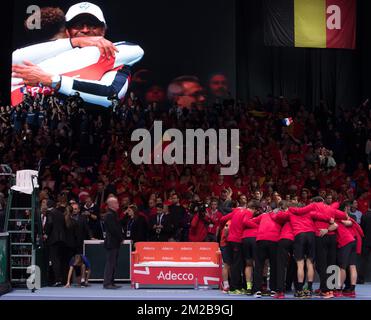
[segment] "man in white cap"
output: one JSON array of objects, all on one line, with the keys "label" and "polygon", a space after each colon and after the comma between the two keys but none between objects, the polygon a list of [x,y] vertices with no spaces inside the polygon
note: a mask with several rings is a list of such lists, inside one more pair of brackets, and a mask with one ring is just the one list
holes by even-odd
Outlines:
[{"label": "man in white cap", "polygon": [[81,98],[90,103],[107,107],[111,105],[110,98],[116,94],[119,98],[123,98],[128,88],[130,76],[130,67],[141,59],[144,51],[137,45],[125,42],[113,43],[105,39],[106,23],[103,13],[99,7],[89,2],[83,2],[71,6],[66,14],[66,39],[60,39],[53,42],[42,43],[17,50],[13,53],[12,105],[16,105],[22,96],[21,89],[25,85],[38,87],[40,83],[44,86],[52,87],[56,91],[65,95],[71,95],[78,92]]}]

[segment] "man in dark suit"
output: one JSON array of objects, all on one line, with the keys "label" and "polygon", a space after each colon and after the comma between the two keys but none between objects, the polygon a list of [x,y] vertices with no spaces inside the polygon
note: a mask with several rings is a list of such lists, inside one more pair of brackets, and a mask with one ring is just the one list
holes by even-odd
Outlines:
[{"label": "man in dark suit", "polygon": [[47,216],[47,220],[45,228],[45,233],[47,237],[47,242],[49,249],[50,259],[52,263],[52,267],[55,278],[55,282],[54,286],[61,286],[63,281],[64,273],[63,260],[65,252],[66,243],[65,224],[64,214],[63,207],[54,208],[54,202],[49,199],[47,204],[49,213]]},{"label": "man in dark suit", "polygon": [[104,273],[104,280],[103,287],[106,289],[116,289],[120,287],[114,284],[114,276],[117,266],[119,251],[120,246],[123,239],[122,231],[121,226],[117,212],[119,208],[118,198],[111,197],[107,199],[108,212],[105,214],[104,223],[106,235],[104,244],[107,251],[107,255],[105,268]]},{"label": "man in dark suit", "polygon": [[[83,248],[84,240],[88,240],[92,238],[92,235],[90,230],[88,224],[87,218],[80,213],[80,209],[79,205],[76,203],[72,205],[72,216],[71,218],[76,221],[76,229],[77,227],[76,233],[77,237],[76,242],[76,253],[79,254],[83,254]],[[70,256],[69,259],[71,258]]]},{"label": "man in dark suit", "polygon": [[151,237],[152,241],[161,242],[168,242],[174,234],[175,228],[171,215],[168,211],[168,207],[161,204],[157,204],[156,207],[157,212],[156,216],[151,219],[150,224],[150,229]]},{"label": "man in dark suit", "polygon": [[366,281],[367,271],[368,271],[370,267],[368,267],[369,263],[370,263],[371,251],[371,203],[370,201],[368,210],[361,218],[361,227],[364,233],[361,260],[361,266],[359,272],[358,279],[358,283],[362,284]]}]

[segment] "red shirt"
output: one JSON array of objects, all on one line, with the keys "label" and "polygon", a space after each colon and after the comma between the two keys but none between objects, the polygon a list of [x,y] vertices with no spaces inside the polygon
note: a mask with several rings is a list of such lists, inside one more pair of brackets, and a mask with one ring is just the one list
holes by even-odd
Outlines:
[{"label": "red shirt", "polygon": [[231,220],[227,221],[227,222],[222,230],[220,240],[220,247],[224,247],[227,246],[227,237],[225,232],[226,230],[226,226],[230,227],[231,223]]},{"label": "red shirt", "polygon": [[[330,219],[332,219],[345,220],[347,217],[345,213],[339,210],[333,210],[335,211],[328,210],[326,210],[322,212],[318,212],[314,211],[310,213],[315,224],[316,230],[316,236],[320,238],[320,230],[323,229],[328,229]],[[326,234],[330,235],[334,235],[337,233],[334,231],[330,231]]]},{"label": "red shirt", "polygon": [[356,245],[356,252],[357,254],[361,254],[362,248],[362,239],[364,236],[364,234],[362,229],[360,226],[354,219],[350,218],[353,224],[352,223],[352,227],[350,227],[350,230],[357,242]]},{"label": "red shirt", "polygon": [[276,213],[265,213],[251,220],[259,225],[256,240],[259,241],[263,241],[263,240],[267,241],[278,242],[280,236],[281,226],[280,224],[275,221],[272,217],[272,215],[276,215]]},{"label": "red shirt", "polygon": [[189,232],[189,241],[194,242],[203,242],[205,239],[207,235],[207,228],[204,221],[200,219],[198,214],[195,214],[191,222],[191,224]]},{"label": "red shirt", "polygon": [[232,242],[241,243],[242,241],[242,236],[244,228],[244,223],[243,223],[245,216],[249,210],[248,209],[240,208],[235,208],[232,212],[222,217],[220,221],[220,225],[223,226],[229,220],[231,220],[231,226],[229,227],[229,231],[227,239],[228,242]]},{"label": "red shirt", "polygon": [[[337,210],[332,207],[327,205],[322,202],[314,202],[302,208],[296,208],[292,207],[288,210],[293,213],[290,217],[295,236],[298,234],[305,232],[316,232],[316,235],[319,236],[319,229],[327,229],[329,220],[335,217]],[[316,225],[312,220],[322,220],[316,222]],[[309,216],[308,213],[313,213]],[[300,215],[302,219],[299,218]]]},{"label": "red shirt", "polygon": [[251,220],[253,217],[253,212],[249,210],[248,211],[245,216],[244,221],[244,228],[242,236],[242,239],[249,238],[256,238],[257,234],[258,226],[256,223],[251,222]]},{"label": "red shirt", "polygon": [[273,219],[282,226],[280,233],[279,240],[286,239],[293,241],[294,239],[294,235],[292,227],[290,221],[290,213],[287,211],[280,211],[274,215],[272,215],[272,219]]},{"label": "red shirt", "polygon": [[[301,216],[293,214],[290,214],[290,221],[294,235],[295,236],[296,236],[302,233],[311,232],[315,233],[315,226],[313,221],[310,215],[305,215]],[[297,208],[289,208],[290,212],[292,212],[291,209],[299,209]]]},{"label": "red shirt", "polygon": [[339,222],[338,225],[338,227],[336,231],[337,247],[340,248],[341,248],[354,241],[355,241],[355,238],[352,233],[349,227],[346,227],[343,223]]}]

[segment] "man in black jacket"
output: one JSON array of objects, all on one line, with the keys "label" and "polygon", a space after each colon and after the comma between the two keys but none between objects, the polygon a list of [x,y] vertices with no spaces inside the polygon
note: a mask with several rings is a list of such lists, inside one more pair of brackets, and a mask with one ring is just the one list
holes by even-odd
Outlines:
[{"label": "man in black jacket", "polygon": [[122,231],[121,226],[117,212],[119,208],[119,204],[117,198],[113,197],[107,198],[108,211],[105,216],[104,221],[106,235],[104,244],[107,251],[107,255],[105,268],[104,273],[104,280],[103,287],[106,289],[116,289],[120,287],[114,284],[114,276],[117,266],[119,251],[120,246],[123,239]]},{"label": "man in black jacket", "polygon": [[174,233],[173,238],[177,241],[187,241],[186,237],[188,236],[188,231],[186,227],[186,222],[187,214],[185,209],[180,203],[180,199],[179,197],[176,193],[172,195],[171,200],[172,204],[168,207],[169,212],[169,216],[168,217],[173,220],[172,222],[174,225]]},{"label": "man in black jacket", "polygon": [[54,286],[61,286],[63,281],[64,273],[64,268],[63,264],[65,252],[66,243],[65,224],[64,213],[62,208],[54,208],[54,202],[50,199],[47,204],[49,213],[47,217],[47,220],[45,228],[45,233],[47,237],[47,244],[49,245],[49,249],[50,259],[52,263],[52,267],[54,274],[55,278],[55,282]]},{"label": "man in black jacket", "polygon": [[[92,235],[90,230],[88,224],[87,218],[80,213],[80,208],[78,204],[74,203],[72,206],[72,219],[76,221],[76,229],[77,227],[76,234],[77,237],[76,242],[76,253],[79,254],[83,254],[83,248],[84,240],[88,240],[92,238]],[[71,258],[70,256],[69,259]]]},{"label": "man in black jacket", "polygon": [[167,210],[167,207],[162,204],[157,204],[156,207],[157,212],[156,216],[151,219],[150,224],[150,233],[151,233],[150,237],[152,241],[161,242],[168,242],[174,234],[175,230],[175,225],[174,227],[173,219]]},{"label": "man in black jacket", "polygon": [[361,227],[364,233],[361,261],[361,265],[359,273],[358,279],[361,284],[365,282],[367,274],[368,269],[367,267],[370,261],[369,262],[371,255],[371,201],[370,201],[368,210],[361,218]]}]

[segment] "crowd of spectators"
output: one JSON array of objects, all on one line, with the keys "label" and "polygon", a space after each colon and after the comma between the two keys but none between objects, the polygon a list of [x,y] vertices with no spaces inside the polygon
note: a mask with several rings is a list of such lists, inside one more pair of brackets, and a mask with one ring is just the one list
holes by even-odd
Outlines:
[{"label": "crowd of spectators", "polygon": [[[80,251],[83,239],[103,239],[104,233],[103,216],[106,210],[105,201],[111,193],[119,199],[120,215],[124,237],[135,242],[148,240],[161,241],[216,241],[218,231],[217,220],[242,202],[254,198],[260,200],[266,211],[277,207],[278,197],[306,205],[312,196],[321,195],[327,202],[340,201],[358,221],[367,210],[370,198],[368,160],[371,155],[371,108],[367,101],[348,110],[333,110],[324,103],[315,108],[304,106],[299,100],[268,96],[261,100],[257,96],[246,103],[232,99],[228,94],[227,81],[223,75],[217,74],[210,78],[207,94],[196,77],[178,77],[166,89],[157,85],[143,87],[138,81],[123,102],[112,96],[112,106],[107,109],[86,105],[78,94],[65,98],[54,96],[24,94],[24,101],[16,107],[0,106],[0,163],[8,164],[14,172],[21,169],[39,169],[40,199],[43,215],[48,213],[48,200],[54,201],[56,207],[62,207],[66,216],[81,215],[80,232],[74,251]],[[162,120],[164,129],[177,128],[182,131],[189,128],[239,129],[240,135],[239,157],[240,161],[239,172],[234,176],[219,175],[220,165],[136,165],[131,162],[130,153],[134,144],[130,139],[132,131],[138,128],[152,129],[154,120]],[[4,210],[9,188],[9,179],[4,175],[0,179],[0,210],[3,222]],[[285,126],[281,120],[290,117],[294,120],[290,126]],[[206,202],[209,208],[202,207]]]}]

